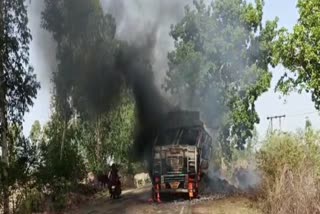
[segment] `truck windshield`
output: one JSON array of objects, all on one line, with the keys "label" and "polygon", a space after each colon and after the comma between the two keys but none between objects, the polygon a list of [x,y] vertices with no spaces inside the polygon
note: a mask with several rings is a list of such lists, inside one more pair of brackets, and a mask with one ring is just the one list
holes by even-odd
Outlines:
[{"label": "truck windshield", "polygon": [[201,130],[197,129],[183,129],[182,135],[179,141],[179,144],[182,145],[196,145],[198,136],[199,136],[199,131]]},{"label": "truck windshield", "polygon": [[182,128],[178,129],[170,129],[165,131],[160,134],[157,143],[159,145],[169,145],[173,144],[186,145],[196,145],[198,136],[199,136],[200,130],[196,128]]},{"label": "truck windshield", "polygon": [[169,129],[171,130],[166,130],[166,131],[161,133],[159,136],[157,143],[159,145],[169,145],[174,143],[174,141],[178,135],[179,131],[179,129]]}]

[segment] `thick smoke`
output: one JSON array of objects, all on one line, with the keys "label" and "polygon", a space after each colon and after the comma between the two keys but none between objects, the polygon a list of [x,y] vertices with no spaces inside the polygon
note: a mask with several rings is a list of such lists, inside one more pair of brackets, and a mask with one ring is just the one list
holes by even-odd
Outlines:
[{"label": "thick smoke", "polygon": [[56,44],[50,35],[50,33],[41,28],[41,12],[44,8],[44,0],[38,0],[36,1],[32,1],[28,6],[28,13],[30,18],[29,27],[30,27],[33,39],[31,45],[31,56],[35,58],[33,61],[34,66],[37,66],[36,70],[37,76],[41,83],[41,88],[47,91],[51,89],[50,85],[51,77],[48,73],[47,69],[51,73],[57,69],[57,64],[55,59],[56,51]]},{"label": "thick smoke", "polygon": [[160,1],[140,0],[102,0],[105,11],[115,17],[117,26],[117,37],[122,40],[127,41],[131,44],[139,45],[143,45],[147,43],[147,41],[154,40],[152,51],[149,56],[152,61],[152,64],[155,77],[155,84],[159,90],[163,80],[168,69],[167,58],[168,51],[172,50],[174,46],[173,41],[169,34],[170,30],[170,25],[177,23],[183,16],[184,12],[184,6],[192,2],[191,0],[164,0]]},{"label": "thick smoke", "polygon": [[160,126],[165,113],[169,110],[170,106],[161,95],[157,87],[155,86],[153,76],[151,62],[143,62],[152,51],[154,40],[149,40],[145,45],[139,46],[131,46],[126,49],[122,49],[117,58],[116,67],[124,76],[126,79],[133,92],[137,109],[139,126],[138,127],[137,137],[135,141],[135,153],[136,157],[147,158],[146,155],[150,154],[152,142],[156,129]]},{"label": "thick smoke", "polygon": [[259,186],[261,181],[261,178],[260,174],[257,170],[256,164],[253,162],[249,162],[248,166],[244,168],[244,167],[237,168],[235,171],[236,184],[238,187],[239,188],[244,191],[250,191],[250,190]]},{"label": "thick smoke", "polygon": [[[117,0],[101,0],[105,14],[110,14],[115,18],[116,24],[116,35],[115,42],[120,44],[117,51],[113,52],[106,51],[106,55],[110,56],[112,60],[105,63],[103,57],[104,53],[103,48],[109,49],[107,45],[98,46],[96,51],[90,52],[88,49],[88,53],[96,55],[92,57],[93,61],[86,65],[82,62],[72,62],[72,52],[66,52],[64,57],[60,57],[63,62],[58,62],[63,66],[71,66],[58,73],[58,83],[55,79],[56,91],[63,89],[73,87],[75,92],[73,99],[74,104],[78,110],[89,110],[95,114],[100,115],[101,109],[104,109],[106,103],[114,102],[110,99],[119,95],[118,90],[114,90],[120,85],[118,80],[123,78],[131,88],[134,95],[138,113],[138,118],[137,137],[135,145],[136,157],[142,157],[146,154],[150,154],[153,133],[160,125],[163,117],[170,107],[170,106],[161,95],[161,87],[162,80],[168,68],[167,63],[167,54],[173,47],[173,41],[169,35],[170,25],[178,22],[183,16],[184,7],[188,2],[181,0],[168,0],[152,2],[147,0],[135,0],[131,1]],[[79,5],[74,5],[77,1],[67,1],[65,0],[55,4],[49,1],[46,2],[48,7],[43,13],[50,15],[48,26],[53,26],[53,35],[59,27],[63,29],[63,23],[60,21],[67,20],[71,17],[64,17],[65,12],[69,10],[70,14],[81,17],[81,14],[91,13],[86,8],[86,2],[89,7],[93,5],[84,0],[79,1]],[[73,24],[75,29],[80,28],[86,24],[82,18],[78,20]],[[89,72],[75,72],[79,68],[71,63],[82,65],[80,69],[87,69]],[[72,35],[74,29],[70,29],[70,32],[62,32],[68,36]],[[43,48],[49,52],[49,48],[45,45]],[[47,58],[56,59],[52,55]],[[41,3],[36,3],[40,7]],[[60,15],[54,15],[60,12]],[[57,18],[63,18],[59,21]],[[102,56],[96,56],[98,54]]]},{"label": "thick smoke", "polygon": [[[184,10],[184,6],[192,1],[174,0],[153,1],[145,0],[135,0],[131,1],[119,0],[103,0],[102,2],[106,13],[110,14],[115,18],[117,26],[116,38],[127,42],[130,47],[122,52],[118,58],[117,68],[123,73],[133,90],[138,111],[138,118],[140,123],[139,130],[135,145],[136,156],[147,158],[151,151],[152,142],[155,132],[162,122],[163,117],[167,111],[173,107],[161,95],[161,85],[168,69],[167,54],[173,47],[173,41],[169,34],[170,30],[170,25],[176,23],[182,18]],[[147,63],[140,63],[146,59],[150,62],[149,68]]]}]

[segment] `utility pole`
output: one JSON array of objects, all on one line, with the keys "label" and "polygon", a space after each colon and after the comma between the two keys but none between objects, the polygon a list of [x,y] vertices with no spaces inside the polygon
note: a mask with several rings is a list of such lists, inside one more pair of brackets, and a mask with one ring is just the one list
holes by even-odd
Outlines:
[{"label": "utility pole", "polygon": [[273,128],[273,124],[272,120],[273,122],[273,117],[267,117],[267,120],[270,120],[271,128],[271,134],[272,132]]},{"label": "utility pole", "polygon": [[275,116],[271,116],[267,117],[267,120],[270,120],[271,124],[271,133],[273,130],[273,119],[279,119],[279,128],[281,131],[281,118],[285,118],[287,116],[285,115],[279,115]]}]

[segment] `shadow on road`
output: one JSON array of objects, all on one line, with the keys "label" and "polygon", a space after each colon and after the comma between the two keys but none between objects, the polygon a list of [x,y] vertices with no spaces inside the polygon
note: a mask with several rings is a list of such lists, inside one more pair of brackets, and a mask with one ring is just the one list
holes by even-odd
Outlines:
[{"label": "shadow on road", "polygon": [[144,188],[125,191],[119,199],[112,199],[108,196],[104,196],[93,200],[88,201],[88,203],[82,205],[78,208],[66,213],[92,214],[109,213],[142,213],[140,212],[135,212],[135,210],[141,210],[142,207],[147,207],[153,203],[148,201],[151,195],[150,192],[150,188]]}]

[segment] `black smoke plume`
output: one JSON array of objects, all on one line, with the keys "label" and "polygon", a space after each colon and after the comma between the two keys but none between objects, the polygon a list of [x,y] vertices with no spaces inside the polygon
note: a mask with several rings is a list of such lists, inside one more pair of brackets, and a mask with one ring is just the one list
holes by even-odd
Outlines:
[{"label": "black smoke plume", "polygon": [[[84,118],[95,119],[107,112],[109,107],[113,105],[121,94],[119,88],[124,80],[133,92],[136,105],[138,125],[136,132],[137,136],[134,145],[135,156],[141,158],[151,153],[152,139],[156,130],[161,124],[162,118],[171,107],[161,95],[159,84],[155,84],[156,80],[165,75],[167,64],[167,55],[169,46],[173,46],[173,42],[169,37],[170,24],[175,23],[177,18],[183,15],[183,6],[187,2],[180,0],[160,1],[155,5],[145,0],[124,1],[114,0],[107,1],[89,0],[43,0],[45,6],[42,15],[43,27],[51,33],[57,44],[57,63],[59,68],[54,77],[55,90],[58,98],[62,97],[62,106],[69,105],[69,96],[72,101],[71,107],[77,110]],[[104,2],[104,11],[97,4]],[[141,7],[143,11],[136,10]]]},{"label": "black smoke plume", "polygon": [[135,157],[147,159],[151,152],[152,141],[155,135],[157,130],[162,123],[164,117],[171,107],[164,97],[160,94],[159,90],[154,83],[154,75],[152,69],[151,59],[154,43],[153,37],[151,34],[146,44],[138,46],[123,45],[123,47],[119,51],[116,62],[116,68],[124,77],[127,83],[130,87],[132,89],[136,104],[138,124],[134,146]]},{"label": "black smoke plume", "polygon": [[112,15],[115,19],[117,26],[116,38],[127,42],[131,45],[138,46],[136,45],[142,46],[152,40],[153,44],[153,48],[148,57],[151,61],[153,69],[154,79],[155,84],[159,90],[163,82],[164,78],[168,69],[168,62],[167,55],[169,51],[173,50],[174,46],[173,39],[169,36],[170,29],[170,25],[174,24],[181,20],[184,14],[184,7],[188,4],[192,3],[192,0],[163,0],[159,1],[141,0],[101,0],[105,12]]},{"label": "black smoke plume", "polygon": [[160,1],[138,0],[127,1],[125,0],[101,0],[102,4],[106,12],[112,15],[115,19],[117,26],[116,38],[126,42],[125,48],[122,48],[117,58],[117,68],[124,76],[133,91],[138,113],[138,121],[139,125],[137,128],[134,150],[135,157],[144,158],[144,160],[149,160],[151,153],[152,144],[157,131],[163,123],[166,113],[174,107],[169,104],[168,97],[162,96],[161,85],[168,69],[168,63],[167,54],[174,46],[173,41],[169,34],[170,30],[170,25],[175,23],[183,17],[184,6],[193,1],[189,0],[166,0]]}]

